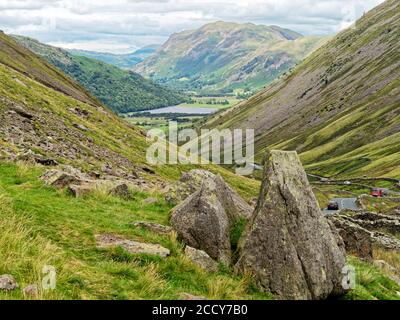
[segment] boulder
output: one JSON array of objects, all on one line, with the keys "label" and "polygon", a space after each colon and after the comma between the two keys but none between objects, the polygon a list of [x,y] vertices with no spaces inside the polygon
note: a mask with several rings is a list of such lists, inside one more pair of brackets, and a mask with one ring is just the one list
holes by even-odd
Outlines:
[{"label": "boulder", "polygon": [[8,274],[3,274],[5,275],[0,275],[0,291],[10,291],[14,290],[18,288],[18,285],[15,280],[12,276]]},{"label": "boulder", "polygon": [[82,185],[71,185],[67,188],[69,194],[76,198],[82,197],[90,194],[95,188],[95,186],[90,184],[86,184]]},{"label": "boulder", "polygon": [[199,169],[195,169],[188,172],[182,174],[181,179],[172,187],[167,196],[166,199],[169,203],[178,204],[182,202],[198,190],[199,190],[202,184],[203,180],[207,179],[211,180],[215,178],[214,174],[208,171]]},{"label": "boulder", "polygon": [[220,176],[215,176],[212,178],[204,178],[200,189],[193,194],[172,210],[171,224],[173,228],[184,242],[191,247],[205,251],[212,259],[219,261],[227,265],[231,265],[231,255],[230,230],[241,218],[248,219],[252,213],[253,209],[235,192],[228,186]]},{"label": "boulder", "polygon": [[158,244],[143,243],[121,238],[121,237],[109,234],[102,234],[96,236],[97,243],[100,248],[121,247],[127,251],[132,254],[143,254],[156,255],[164,258],[170,256],[170,250],[167,249]]},{"label": "boulder", "polygon": [[342,271],[346,264],[345,252],[343,243],[337,235],[332,231],[331,226],[320,209],[299,158],[296,152],[273,151],[267,155],[262,186],[256,210],[239,243],[239,259],[235,267],[236,271],[242,273],[248,272],[254,276],[254,280],[260,289],[271,293],[282,299],[294,299],[299,300],[322,299],[343,294],[345,291],[341,284],[343,278]]},{"label": "boulder", "polygon": [[172,227],[166,226],[151,222],[140,221],[136,221],[138,222],[134,222],[130,224],[134,226],[135,227],[142,227],[147,229],[155,233],[162,234],[168,234],[172,232]]},{"label": "boulder", "polygon": [[43,180],[46,185],[55,187],[60,189],[65,188],[72,184],[78,185],[89,182],[90,178],[81,172],[81,171],[70,166],[66,166],[61,169],[48,170],[41,176],[41,180]]},{"label": "boulder", "polygon": [[128,201],[134,199],[132,194],[127,184],[125,183],[120,183],[113,187],[109,192],[109,194],[120,198]]},{"label": "boulder", "polygon": [[201,250],[198,250],[189,246],[186,246],[185,251],[185,255],[191,262],[207,272],[217,272],[218,270],[218,263],[211,258],[207,253]]},{"label": "boulder", "polygon": [[23,293],[25,297],[29,298],[33,298],[34,299],[39,297],[39,289],[37,285],[35,284],[31,284],[33,285],[29,285],[23,289]]}]

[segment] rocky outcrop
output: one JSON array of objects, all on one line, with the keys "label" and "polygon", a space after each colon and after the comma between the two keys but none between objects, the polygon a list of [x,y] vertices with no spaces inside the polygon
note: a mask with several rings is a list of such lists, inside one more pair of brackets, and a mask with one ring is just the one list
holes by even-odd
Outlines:
[{"label": "rocky outcrop", "polygon": [[218,271],[218,263],[211,258],[207,253],[201,250],[198,250],[189,246],[186,246],[185,251],[185,255],[191,262],[207,272],[214,272]]},{"label": "rocky outcrop", "polygon": [[231,263],[230,229],[234,226],[237,221],[242,218],[249,219],[253,209],[243,201],[237,193],[232,190],[219,175],[212,178],[208,177],[203,179],[200,189],[190,196],[172,211],[171,225],[185,243],[191,247],[205,251],[210,257],[227,265]]},{"label": "rocky outcrop", "polygon": [[358,225],[349,221],[341,219],[334,215],[328,217],[334,224],[338,231],[344,242],[347,254],[353,255],[363,259],[371,260],[373,257],[373,244],[371,236],[371,233]]},{"label": "rocky outcrop", "polygon": [[98,247],[103,248],[122,247],[127,251],[132,254],[143,254],[156,255],[164,258],[170,256],[170,250],[165,248],[158,244],[154,244],[144,243],[133,241],[128,239],[124,239],[118,236],[109,234],[102,234],[96,236]]},{"label": "rocky outcrop", "polygon": [[0,291],[10,291],[14,290],[18,288],[18,285],[13,276],[12,276],[8,274],[3,274],[5,275],[0,275]]},{"label": "rocky outcrop", "polygon": [[[397,229],[398,223],[397,218],[390,219],[384,215],[369,212],[361,213],[354,213],[346,211],[338,215],[329,216],[329,218],[335,225],[338,229],[345,243],[347,251],[362,258],[372,258],[372,254],[370,251],[369,247],[377,246],[389,250],[400,250],[400,241],[394,236],[389,234]],[[386,230],[386,233],[382,232]]]},{"label": "rocky outcrop", "polygon": [[341,283],[343,277],[342,270],[346,263],[345,252],[343,242],[332,230],[330,225],[322,213],[310,186],[307,177],[296,152],[272,151],[267,158],[261,191],[256,210],[239,244],[239,251],[240,257],[235,267],[237,272],[250,272],[261,289],[271,292],[281,299],[324,299],[332,295],[339,295],[344,293]]}]

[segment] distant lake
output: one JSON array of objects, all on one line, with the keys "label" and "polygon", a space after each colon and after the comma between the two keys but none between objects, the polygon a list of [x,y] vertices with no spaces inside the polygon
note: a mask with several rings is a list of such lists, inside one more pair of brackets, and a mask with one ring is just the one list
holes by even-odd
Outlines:
[{"label": "distant lake", "polygon": [[197,107],[193,106],[189,107],[181,106],[170,106],[172,107],[168,107],[151,110],[143,111],[144,112],[152,114],[164,114],[168,113],[187,114],[191,114],[206,115],[214,113],[221,109],[210,107],[211,108],[205,107]]}]

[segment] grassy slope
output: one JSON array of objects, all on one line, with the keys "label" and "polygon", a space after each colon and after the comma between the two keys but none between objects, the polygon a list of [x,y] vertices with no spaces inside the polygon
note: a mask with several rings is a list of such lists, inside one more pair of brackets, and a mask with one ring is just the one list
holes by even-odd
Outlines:
[{"label": "grassy slope", "polygon": [[400,5],[398,1],[389,0],[367,14],[357,22],[355,28],[344,31],[309,57],[285,78],[272,84],[268,89],[235,108],[209,121],[208,126],[255,128],[257,137],[256,146],[260,160],[266,148],[295,149],[300,152],[303,161],[310,171],[329,176],[357,176],[362,175],[399,177],[400,155],[400,124],[400,53],[398,40],[400,35]]},{"label": "grassy slope", "polygon": [[[64,192],[45,187],[37,178],[44,169],[37,167],[30,167],[25,164],[0,163],[0,273],[11,273],[22,287],[34,283],[40,283],[42,266],[53,265],[57,271],[57,287],[55,291],[41,292],[41,299],[176,299],[183,292],[205,296],[212,299],[272,299],[270,295],[257,291],[249,278],[235,276],[231,270],[221,266],[220,271],[215,274],[209,274],[197,268],[182,255],[182,245],[177,241],[175,236],[161,236],[129,225],[131,221],[146,220],[167,225],[170,207],[158,194],[148,194],[136,191],[134,201],[125,201],[97,192],[80,199],[72,198]],[[344,298],[348,299],[399,299],[396,293],[400,288],[379,269],[350,257],[351,264],[355,265],[357,270],[357,288]],[[131,255],[121,249],[97,249],[94,236],[100,233],[113,233],[134,240],[161,244],[171,250],[171,257],[163,259],[142,255]],[[0,292],[0,299],[23,299],[20,289],[10,293]],[[151,205],[145,205],[141,202],[149,196],[158,197],[159,203]]]},{"label": "grassy slope", "polygon": [[294,32],[276,27],[258,26],[251,24],[241,24],[218,22],[206,25],[199,29],[175,34],[165,43],[161,49],[152,56],[136,66],[135,70],[160,82],[170,84],[203,93],[230,92],[236,89],[249,87],[254,91],[261,88],[292,67],[311,52],[322,44],[324,40],[320,37],[304,37]]},{"label": "grassy slope", "polygon": [[[39,283],[42,267],[49,264],[57,268],[57,290],[43,293],[42,298],[59,299],[176,299],[181,291],[217,299],[264,299],[270,296],[258,292],[253,288],[249,279],[234,276],[232,271],[222,268],[218,274],[209,274],[197,268],[183,256],[182,245],[177,242],[175,236],[160,236],[145,230],[134,228],[128,224],[133,221],[144,220],[168,224],[170,207],[158,194],[148,194],[136,191],[134,201],[124,201],[98,192],[81,199],[73,199],[64,192],[45,187],[37,178],[44,169],[4,163],[0,163],[0,274],[11,273],[22,287],[32,283]],[[164,259],[143,255],[131,255],[121,249],[97,249],[94,236],[99,233],[113,233],[134,240],[161,244],[171,250],[171,257]],[[0,292],[0,298],[23,298],[19,289],[10,294]],[[158,204],[148,205],[141,203],[149,195],[160,199]]]},{"label": "grassy slope", "polygon": [[150,81],[131,71],[126,71],[114,66],[94,59],[89,57],[82,57],[73,55],[64,50],[43,44],[33,39],[16,35],[14,39],[24,46],[46,59],[50,63],[63,71],[81,84],[104,104],[108,106],[114,111],[118,113],[123,113],[165,107],[178,104],[185,101],[185,97],[179,93],[161,86],[157,85]]}]

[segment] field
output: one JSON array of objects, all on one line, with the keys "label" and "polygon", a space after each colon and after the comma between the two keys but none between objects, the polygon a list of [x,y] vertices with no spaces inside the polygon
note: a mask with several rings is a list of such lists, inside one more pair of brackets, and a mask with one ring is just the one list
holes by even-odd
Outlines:
[{"label": "field", "polygon": [[[230,96],[222,96],[220,97],[191,97],[189,102],[180,104],[176,107],[183,109],[183,113],[153,114],[154,115],[147,114],[143,116],[139,113],[131,113],[121,114],[122,117],[126,119],[129,123],[147,130],[156,128],[158,129],[167,130],[169,121],[177,121],[179,129],[192,127],[195,122],[203,118],[203,115],[196,115],[196,109],[200,108],[203,109],[216,109],[216,111],[229,108],[237,104],[242,100],[238,98]],[[193,112],[193,114],[183,114],[186,113],[190,113]]]}]

